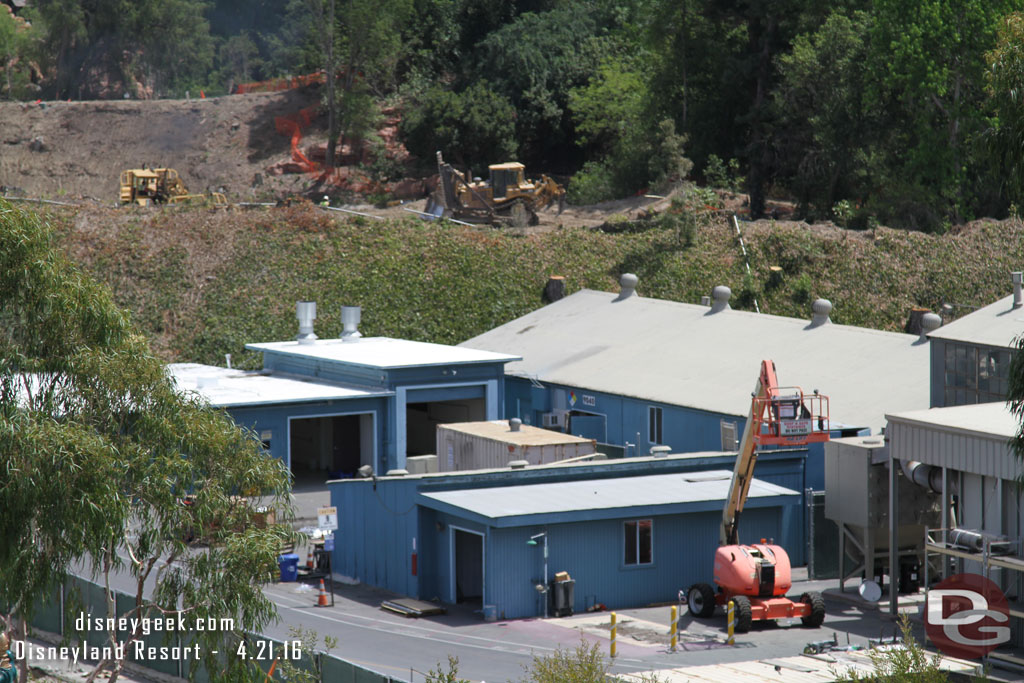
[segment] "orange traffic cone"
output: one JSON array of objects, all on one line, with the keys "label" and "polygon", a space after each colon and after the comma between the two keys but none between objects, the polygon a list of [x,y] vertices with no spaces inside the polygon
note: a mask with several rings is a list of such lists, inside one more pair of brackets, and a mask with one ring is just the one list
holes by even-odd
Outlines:
[{"label": "orange traffic cone", "polygon": [[306,566],[307,570],[313,570],[314,566],[313,552],[311,547],[308,551],[307,556]]},{"label": "orange traffic cone", "polygon": [[323,579],[320,579],[320,583],[318,601],[317,606],[324,607],[329,606],[328,596],[327,596]]}]

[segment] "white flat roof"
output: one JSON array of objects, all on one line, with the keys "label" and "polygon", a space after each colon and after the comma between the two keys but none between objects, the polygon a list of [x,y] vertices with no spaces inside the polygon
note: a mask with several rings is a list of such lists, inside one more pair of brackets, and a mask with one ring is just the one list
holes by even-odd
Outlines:
[{"label": "white flat roof", "polygon": [[810,321],[736,310],[713,313],[705,306],[633,296],[618,301],[614,293],[583,290],[462,343],[463,347],[506,352],[523,358],[506,366],[506,373],[568,386],[731,415],[746,416],[762,359],[775,360],[781,385],[800,386],[806,391],[817,389],[829,396],[833,426],[869,427],[876,433],[885,423],[885,411],[925,408],[929,405],[929,345],[917,336],[830,323],[811,328]]},{"label": "white flat roof", "polygon": [[1015,437],[1020,423],[1010,410],[1006,402],[993,402],[978,404],[936,408],[896,413],[886,416],[888,420],[944,429],[966,434],[1005,438]]},{"label": "white flat roof", "polygon": [[[492,519],[500,517],[668,505],[725,500],[731,482],[732,472],[725,470],[708,471],[585,480],[422,493],[426,497]],[[755,479],[751,482],[749,498],[800,495],[786,488]]]},{"label": "white flat roof", "polygon": [[362,338],[355,342],[343,342],[339,339],[316,340],[313,344],[300,344],[296,341],[246,344],[246,350],[265,351],[361,366],[385,369],[425,366],[503,362],[522,360],[519,356],[454,346],[382,337]]},{"label": "white flat roof", "polygon": [[1010,347],[1015,337],[1024,333],[1024,307],[1015,309],[1011,306],[1014,298],[1010,295],[947,324],[930,333],[928,337],[972,343],[996,347]]},{"label": "white flat roof", "polygon": [[197,393],[213,407],[233,407],[346,399],[393,395],[387,390],[346,385],[279,373],[251,372],[191,363],[178,363],[166,366],[169,374],[180,390]]}]

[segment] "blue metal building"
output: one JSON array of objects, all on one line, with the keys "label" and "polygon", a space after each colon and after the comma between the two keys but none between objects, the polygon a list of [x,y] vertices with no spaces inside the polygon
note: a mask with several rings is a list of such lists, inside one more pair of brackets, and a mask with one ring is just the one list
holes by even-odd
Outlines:
[{"label": "blue metal building", "polygon": [[[544,611],[536,586],[544,583],[543,549],[526,543],[532,537],[548,544],[548,579],[561,570],[575,578],[574,610],[581,611],[598,602],[614,609],[676,599],[677,592],[695,582],[711,580],[713,550],[718,546],[722,507],[731,476],[733,455],[717,453],[540,466],[527,468],[330,481],[331,504],[338,507],[339,526],[333,560],[337,573],[418,598],[492,608],[498,618],[536,616]],[[741,528],[741,542],[773,538],[788,549],[795,565],[803,561],[803,531],[799,492],[779,484],[802,481],[806,450],[768,452],[761,457]]]},{"label": "blue metal building", "polygon": [[[867,435],[884,427],[886,410],[926,408],[929,404],[929,346],[925,337],[833,324],[830,320],[831,304],[821,298],[813,303],[811,321],[730,309],[728,287],[715,287],[711,306],[664,301],[637,296],[635,276],[624,274],[619,294],[583,290],[462,343],[464,347],[514,354],[523,358],[506,365],[506,417],[519,417],[524,423],[560,429],[599,441],[599,450],[633,456],[663,444],[675,453],[735,448],[735,440],[742,432],[762,359],[775,360],[781,383],[823,392],[830,397],[833,436]],[[820,491],[824,485],[823,448],[818,443],[810,448],[806,485]]]},{"label": "blue metal building", "polygon": [[404,468],[406,456],[434,453],[437,423],[498,419],[504,412],[504,364],[517,356],[436,344],[386,338],[361,338],[356,331],[340,339],[316,339],[310,319],[308,330],[295,341],[249,344],[246,348],[263,354],[263,370],[251,372],[194,364],[171,364],[168,370],[182,390],[198,392],[213,406],[226,409],[238,423],[257,432],[269,454],[286,462],[297,478],[325,480],[352,475],[360,466],[369,465],[378,473]]}]

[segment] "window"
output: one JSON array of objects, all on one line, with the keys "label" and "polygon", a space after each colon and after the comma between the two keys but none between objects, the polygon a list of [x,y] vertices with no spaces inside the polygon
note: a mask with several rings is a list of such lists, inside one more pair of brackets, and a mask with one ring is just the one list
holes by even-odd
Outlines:
[{"label": "window", "polygon": [[1005,399],[1008,386],[1008,371],[1011,355],[1009,350],[978,347],[948,342],[945,346],[944,369],[944,405],[949,406],[1000,401]]},{"label": "window", "polygon": [[628,521],[624,523],[624,565],[629,566],[646,565],[652,563],[652,533],[653,521],[647,520]]},{"label": "window", "polygon": [[652,444],[662,444],[662,417],[663,409],[660,407],[649,406],[649,437],[648,441]]}]

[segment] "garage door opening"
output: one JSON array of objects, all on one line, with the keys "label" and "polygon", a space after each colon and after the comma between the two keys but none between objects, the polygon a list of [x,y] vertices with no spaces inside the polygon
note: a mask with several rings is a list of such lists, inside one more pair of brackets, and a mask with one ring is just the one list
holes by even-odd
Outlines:
[{"label": "garage door opening", "polygon": [[481,421],[486,419],[486,402],[482,397],[456,400],[413,403],[407,403],[406,420],[407,427],[406,442],[406,451],[409,456],[435,454],[436,446],[436,425],[472,421]]},{"label": "garage door opening", "polygon": [[361,465],[373,465],[373,414],[361,414],[296,418],[290,419],[290,461],[292,473],[297,482],[353,477]]},{"label": "garage door opening", "polygon": [[458,529],[453,529],[454,535],[454,560],[455,564],[454,579],[454,596],[457,604],[464,604],[482,609],[483,591],[483,564],[484,560],[483,549],[483,535]]}]

